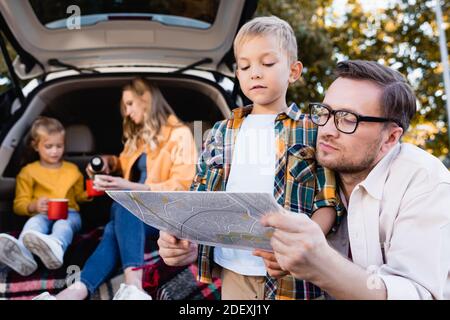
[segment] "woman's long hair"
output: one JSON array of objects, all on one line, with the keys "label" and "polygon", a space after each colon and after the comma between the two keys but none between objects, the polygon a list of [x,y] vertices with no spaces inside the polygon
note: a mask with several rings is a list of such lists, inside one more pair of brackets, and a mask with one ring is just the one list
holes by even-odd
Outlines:
[{"label": "woman's long hair", "polygon": [[133,79],[122,88],[122,92],[129,90],[133,92],[138,97],[142,99],[145,93],[149,92],[151,97],[144,113],[144,119],[142,124],[136,125],[126,114],[125,104],[122,98],[121,101],[121,112],[123,119],[123,136],[126,153],[132,153],[138,149],[140,143],[147,142],[153,150],[159,143],[160,135],[162,127],[167,124],[170,115],[174,115],[174,111],[166,100],[157,86],[150,83],[145,79],[139,77]]}]

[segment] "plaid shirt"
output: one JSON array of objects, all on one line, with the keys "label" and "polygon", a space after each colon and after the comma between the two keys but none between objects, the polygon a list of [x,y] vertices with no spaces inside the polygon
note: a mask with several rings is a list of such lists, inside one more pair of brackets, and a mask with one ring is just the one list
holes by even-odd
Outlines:
[{"label": "plaid shirt", "polygon": [[[317,133],[317,128],[312,122],[307,115],[302,114],[295,104],[292,104],[275,118],[276,165],[274,187],[274,196],[277,202],[286,209],[295,213],[305,213],[311,217],[314,211],[321,207],[330,206],[335,206],[337,210],[336,226],[344,212],[336,196],[336,185],[334,173],[317,165],[315,158],[315,149]],[[215,191],[226,190],[227,181],[230,171],[235,141],[241,126],[245,118],[252,110],[252,105],[241,108],[234,109],[231,119],[217,122],[212,129],[206,141],[199,162],[191,191]],[[323,291],[311,283],[302,280],[298,280],[289,275],[278,280],[266,275],[265,288],[265,299],[313,299],[323,295]],[[212,283],[212,272],[214,247],[199,245],[199,268],[198,281]]]}]

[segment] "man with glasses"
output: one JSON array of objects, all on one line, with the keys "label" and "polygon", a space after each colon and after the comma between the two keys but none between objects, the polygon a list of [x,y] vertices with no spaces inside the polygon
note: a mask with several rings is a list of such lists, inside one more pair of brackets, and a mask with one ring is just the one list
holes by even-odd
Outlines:
[{"label": "man with glasses", "polygon": [[450,264],[450,173],[438,159],[417,147],[399,142],[416,110],[416,99],[402,74],[374,62],[366,61],[347,61],[337,64],[337,77],[326,93],[323,103],[311,103],[310,108],[311,120],[318,125],[317,158],[321,165],[335,171],[339,182],[340,197],[347,210],[347,215],[337,232],[329,237],[328,242],[318,226],[302,215],[269,215],[263,218],[262,224],[276,228],[271,242],[279,268],[288,271],[297,278],[312,282],[337,299],[442,299],[448,297],[448,275]]}]

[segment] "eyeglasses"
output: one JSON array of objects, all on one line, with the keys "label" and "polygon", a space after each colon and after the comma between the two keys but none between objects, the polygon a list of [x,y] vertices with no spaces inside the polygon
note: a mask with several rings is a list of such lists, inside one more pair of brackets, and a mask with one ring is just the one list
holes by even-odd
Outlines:
[{"label": "eyeglasses", "polygon": [[336,127],[339,131],[347,134],[351,134],[355,132],[358,126],[359,122],[376,122],[380,123],[387,122],[393,122],[402,127],[401,123],[397,119],[378,117],[366,116],[362,116],[352,112],[344,110],[333,110],[328,106],[324,104],[318,103],[310,103],[309,106],[310,110],[310,114],[312,122],[319,126],[324,126],[328,121],[331,115],[335,116],[334,117],[334,122]]}]

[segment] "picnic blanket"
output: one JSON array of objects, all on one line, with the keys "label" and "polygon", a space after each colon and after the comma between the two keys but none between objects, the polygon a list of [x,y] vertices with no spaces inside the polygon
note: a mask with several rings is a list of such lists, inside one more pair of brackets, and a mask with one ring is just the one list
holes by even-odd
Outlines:
[{"label": "picnic blanket", "polygon": [[[93,253],[99,242],[103,233],[103,226],[86,233],[77,235],[65,255],[63,268],[55,270],[47,270],[37,258],[39,269],[30,276],[23,277],[5,266],[0,266],[0,299],[31,299],[35,296],[45,291],[55,294],[66,288],[67,284],[72,282],[77,270],[81,270],[88,257]],[[204,299],[211,300],[220,299],[220,279],[214,279],[213,284],[206,284],[196,281],[197,266],[193,264],[186,267],[168,267],[159,256],[156,241],[148,241],[145,250],[145,265],[143,269],[143,287],[154,299],[167,300],[200,300]],[[89,299],[95,300],[108,300],[112,298],[123,281],[123,275],[119,268],[111,279],[103,284]],[[11,233],[17,237],[18,233]]]}]

